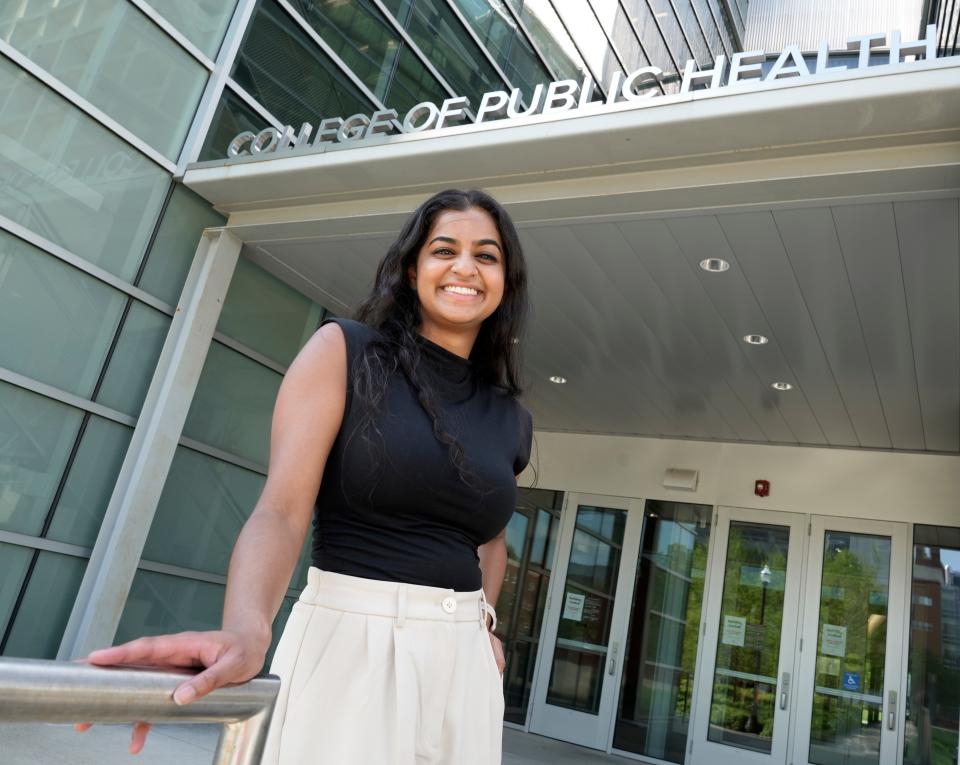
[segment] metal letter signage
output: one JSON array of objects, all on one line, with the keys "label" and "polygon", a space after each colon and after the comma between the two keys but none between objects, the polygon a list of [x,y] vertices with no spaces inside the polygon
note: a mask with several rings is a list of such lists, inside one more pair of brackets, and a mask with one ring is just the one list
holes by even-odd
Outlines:
[{"label": "metal letter signage", "polygon": [[[328,146],[360,146],[374,138],[382,140],[392,135],[425,133],[465,124],[478,124],[503,119],[519,119],[539,115],[549,115],[624,102],[654,103],[661,94],[660,85],[667,75],[657,66],[645,66],[624,76],[619,70],[613,74],[604,103],[593,101],[595,84],[588,75],[580,82],[565,80],[537,85],[527,101],[519,89],[491,91],[483,94],[474,113],[467,97],[448,98],[439,106],[431,102],[416,103],[401,119],[394,109],[376,111],[370,116],[360,114],[322,119],[314,136],[312,124],[304,122],[296,134],[291,126],[280,129],[268,127],[258,133],[246,131],[236,136],[227,147],[228,158],[323,151]],[[739,91],[761,83],[773,83],[794,78],[811,79],[830,72],[869,67],[873,49],[886,44],[889,49],[889,65],[900,65],[904,56],[922,57],[928,61],[936,58],[937,25],[927,25],[925,38],[904,43],[898,31],[857,36],[847,41],[847,51],[856,54],[856,64],[849,60],[829,66],[830,51],[827,41],[820,42],[812,68],[797,45],[787,45],[766,69],[767,55],[761,50],[733,53],[728,64],[724,55],[717,56],[712,69],[700,70],[694,60],[687,61],[681,73],[680,94],[688,94],[698,86],[703,90],[734,89]]]}]

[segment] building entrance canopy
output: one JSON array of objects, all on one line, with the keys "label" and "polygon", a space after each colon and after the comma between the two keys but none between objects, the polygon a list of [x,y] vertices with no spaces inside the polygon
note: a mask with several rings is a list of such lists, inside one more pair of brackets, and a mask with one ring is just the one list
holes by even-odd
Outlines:
[{"label": "building entrance canopy", "polygon": [[[960,61],[954,58],[824,72],[821,76],[754,83],[747,89],[719,88],[609,105],[599,112],[571,111],[386,138],[372,146],[191,167],[183,181],[230,216],[228,226],[261,265],[336,311],[347,312],[366,291],[376,263],[407,213],[428,193],[450,186],[483,186],[508,205],[518,224],[530,263],[534,315],[526,350],[530,397],[539,429],[960,453],[960,275],[958,271],[958,196],[960,192]],[[706,273],[697,264],[712,257],[731,264],[723,273]],[[743,342],[748,333],[769,339],[763,346]],[[552,375],[568,379],[562,387],[547,381]],[[792,390],[775,390],[772,383],[790,383]]]}]

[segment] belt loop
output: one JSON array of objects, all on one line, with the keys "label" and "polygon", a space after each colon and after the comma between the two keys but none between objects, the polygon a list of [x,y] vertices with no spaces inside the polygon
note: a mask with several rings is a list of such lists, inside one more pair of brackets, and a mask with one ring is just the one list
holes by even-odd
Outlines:
[{"label": "belt loop", "polygon": [[479,616],[480,624],[479,624],[481,631],[486,629],[486,602],[485,593],[481,588],[479,603]]},{"label": "belt loop", "polygon": [[397,618],[396,623],[396,628],[402,628],[405,623],[405,619],[407,611],[407,586],[401,583],[398,588]]}]

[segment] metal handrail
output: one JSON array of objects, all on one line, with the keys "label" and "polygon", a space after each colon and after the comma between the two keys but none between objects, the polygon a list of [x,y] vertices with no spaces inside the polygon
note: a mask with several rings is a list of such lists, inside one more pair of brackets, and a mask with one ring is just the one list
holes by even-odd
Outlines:
[{"label": "metal handrail", "polygon": [[261,758],[280,683],[279,679],[270,675],[260,676],[246,683],[222,688],[186,706],[179,706],[172,701],[173,692],[188,672],[119,667],[97,667],[83,663],[0,657],[0,722],[94,723],[163,722],[224,724],[212,765],[257,765]]}]

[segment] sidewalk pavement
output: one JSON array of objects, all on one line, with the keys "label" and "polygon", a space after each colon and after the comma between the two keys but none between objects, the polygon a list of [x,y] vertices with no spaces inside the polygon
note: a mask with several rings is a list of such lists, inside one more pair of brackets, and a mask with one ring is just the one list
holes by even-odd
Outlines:
[{"label": "sidewalk pavement", "polygon": [[[220,726],[203,724],[189,725],[158,725],[153,728],[143,751],[133,758],[126,753],[131,729],[126,725],[98,725],[86,733],[76,733],[70,725],[38,724],[0,724],[0,761],[5,765],[172,765],[210,765],[216,747]],[[633,761],[510,729],[505,727],[503,765],[628,765]]]}]

